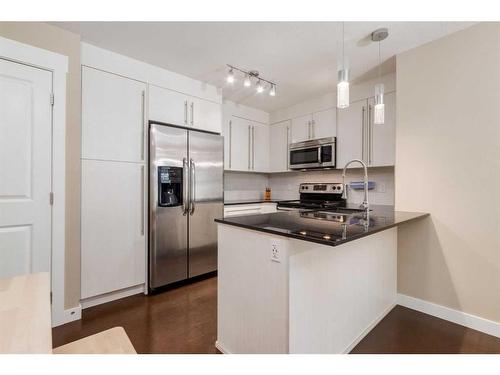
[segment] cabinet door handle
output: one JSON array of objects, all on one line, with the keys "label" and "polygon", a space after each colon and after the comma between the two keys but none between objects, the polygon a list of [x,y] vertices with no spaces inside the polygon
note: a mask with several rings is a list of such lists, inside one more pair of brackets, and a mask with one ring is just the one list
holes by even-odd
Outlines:
[{"label": "cabinet door handle", "polygon": [[230,120],[229,123],[229,169],[231,169],[232,163],[232,120]]},{"label": "cabinet door handle", "polygon": [[289,156],[289,126],[287,126],[286,129],[286,158],[287,170],[289,170],[289,161],[290,163]]},{"label": "cabinet door handle", "polygon": [[311,123],[312,135],[313,140],[315,137],[315,122],[313,119]]},{"label": "cabinet door handle", "polygon": [[141,130],[142,128],[141,137],[141,160],[145,161],[144,160],[145,154],[145,144],[144,146],[145,140],[145,121],[145,92],[146,91],[142,90],[141,97]]},{"label": "cabinet door handle", "polygon": [[255,144],[254,139],[255,141],[254,132],[254,126],[252,126],[252,170],[255,170]]},{"label": "cabinet door handle", "polygon": [[371,164],[372,160],[372,131],[373,133],[372,124],[371,114],[372,110],[372,106],[371,103],[368,107],[368,119],[367,124],[368,122],[367,128],[368,138],[367,142],[368,148],[368,164]]},{"label": "cabinet door handle", "polygon": [[365,112],[366,110],[364,105],[362,108],[362,121],[361,125],[362,129],[362,160],[365,160]]},{"label": "cabinet door handle", "polygon": [[251,127],[249,124],[248,129],[248,170],[252,169],[251,168]]},{"label": "cabinet door handle", "polygon": [[191,126],[194,126],[194,102],[191,102]]},{"label": "cabinet door handle", "polygon": [[145,222],[144,224],[145,218],[145,197],[144,199],[145,191],[145,185],[144,181],[145,177],[145,168],[143,164],[141,167],[141,187],[140,191],[141,195],[141,231],[141,235],[144,235],[145,229]]},{"label": "cabinet door handle", "polygon": [[188,121],[188,102],[186,99],[184,102],[184,124],[187,125]]}]

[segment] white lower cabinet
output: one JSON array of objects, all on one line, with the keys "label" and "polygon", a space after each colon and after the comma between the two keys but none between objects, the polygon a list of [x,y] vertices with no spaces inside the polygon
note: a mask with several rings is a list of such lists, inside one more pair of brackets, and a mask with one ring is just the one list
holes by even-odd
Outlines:
[{"label": "white lower cabinet", "polygon": [[270,125],[269,133],[270,147],[269,170],[271,172],[284,172],[288,171],[288,148],[290,141],[291,120],[287,120],[282,122]]},{"label": "white lower cabinet", "polygon": [[222,124],[220,104],[183,94],[175,91],[152,85],[149,85],[149,120],[156,121],[180,126],[191,127],[195,129],[220,133]]},{"label": "white lower cabinet", "polygon": [[145,283],[146,236],[145,219],[145,174],[144,165],[140,163],[132,163],[90,160],[82,160],[82,192],[81,231],[81,298],[85,299]]},{"label": "white lower cabinet", "polygon": [[277,212],[277,207],[276,203],[265,203],[233,205],[228,205],[224,206],[224,217],[230,217],[248,215],[253,215],[269,213]]}]

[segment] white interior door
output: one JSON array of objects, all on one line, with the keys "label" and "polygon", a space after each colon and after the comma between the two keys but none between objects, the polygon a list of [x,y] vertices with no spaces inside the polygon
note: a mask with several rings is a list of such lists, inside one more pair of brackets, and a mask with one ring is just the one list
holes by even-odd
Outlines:
[{"label": "white interior door", "polygon": [[52,72],[0,59],[0,278],[35,272],[50,271],[51,257],[51,209],[49,196],[51,189],[51,167],[52,113],[50,98],[52,90]]}]

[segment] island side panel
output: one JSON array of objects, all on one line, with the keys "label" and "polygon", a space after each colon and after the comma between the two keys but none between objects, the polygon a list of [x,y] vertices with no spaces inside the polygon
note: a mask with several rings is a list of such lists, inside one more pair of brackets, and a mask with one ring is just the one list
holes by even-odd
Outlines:
[{"label": "island side panel", "polygon": [[[282,237],[222,224],[218,224],[218,309],[217,346],[222,352],[239,354],[250,353],[288,353],[288,252],[287,245],[289,241]],[[281,263],[271,261],[271,244],[274,240],[279,244]]]},{"label": "island side panel", "polygon": [[397,282],[397,229],[393,228],[334,247],[295,240],[291,241],[290,246],[293,250],[289,260],[290,274],[290,317],[289,348],[291,353],[344,353],[351,350],[396,304]]}]

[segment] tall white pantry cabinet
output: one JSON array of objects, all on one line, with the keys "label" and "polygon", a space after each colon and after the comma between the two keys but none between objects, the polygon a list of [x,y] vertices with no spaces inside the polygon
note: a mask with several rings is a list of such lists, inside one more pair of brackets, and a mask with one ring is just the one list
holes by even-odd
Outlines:
[{"label": "tall white pantry cabinet", "polygon": [[146,120],[146,97],[147,85],[142,82],[87,67],[82,67],[82,160],[81,275],[81,298],[85,299],[145,283],[146,218],[145,214]]}]

